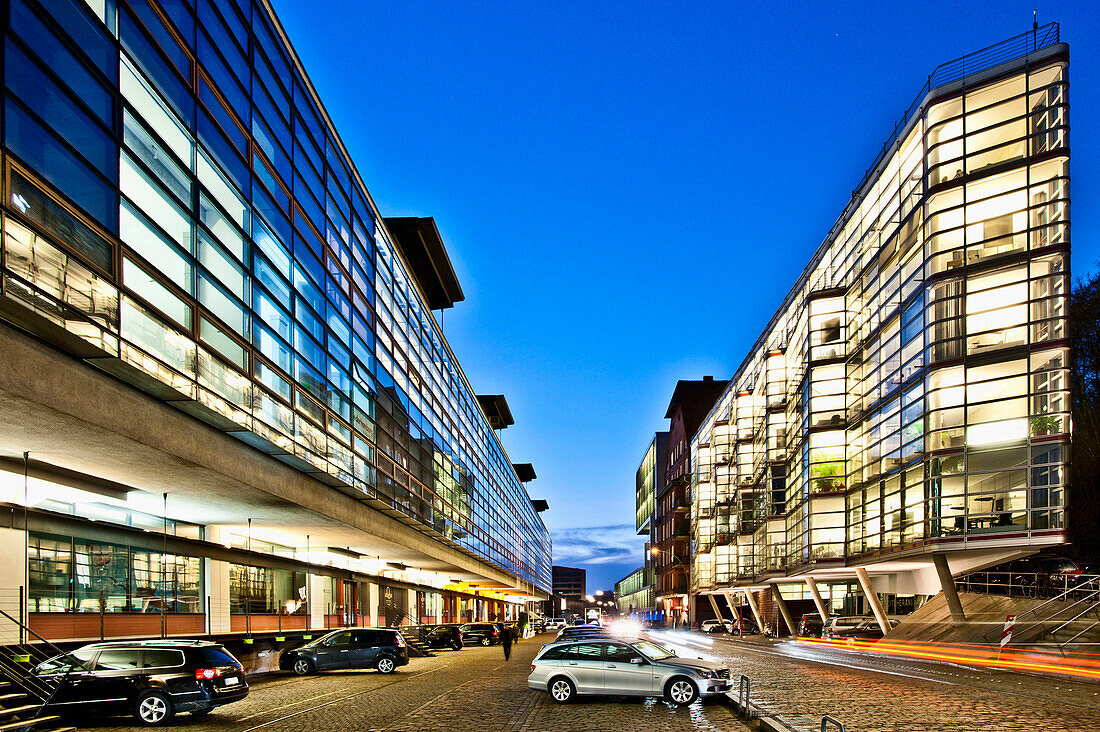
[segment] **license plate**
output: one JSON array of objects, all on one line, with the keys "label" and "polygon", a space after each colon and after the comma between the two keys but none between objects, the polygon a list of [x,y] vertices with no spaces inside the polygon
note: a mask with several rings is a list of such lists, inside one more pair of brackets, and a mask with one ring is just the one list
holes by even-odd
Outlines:
[{"label": "license plate", "polygon": [[229,686],[236,685],[240,683],[239,677],[229,677],[225,679],[224,685]]}]

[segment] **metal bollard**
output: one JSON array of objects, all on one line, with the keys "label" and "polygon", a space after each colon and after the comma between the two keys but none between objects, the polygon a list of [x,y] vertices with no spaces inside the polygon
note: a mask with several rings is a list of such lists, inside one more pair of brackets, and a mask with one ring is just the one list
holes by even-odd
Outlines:
[{"label": "metal bollard", "polygon": [[749,707],[749,701],[751,681],[747,675],[741,674],[739,682],[738,697],[738,703],[742,712],[746,718],[751,718],[751,711]]},{"label": "metal bollard", "polygon": [[846,732],[844,724],[835,718],[828,715],[824,715],[821,721],[820,732],[826,732],[828,724],[834,725],[841,732]]}]

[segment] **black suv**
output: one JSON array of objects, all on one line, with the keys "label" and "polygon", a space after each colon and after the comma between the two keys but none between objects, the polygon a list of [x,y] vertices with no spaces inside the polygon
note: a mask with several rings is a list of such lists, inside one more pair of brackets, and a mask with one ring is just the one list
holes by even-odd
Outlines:
[{"label": "black suv", "polygon": [[423,628],[420,632],[420,640],[433,649],[440,648],[451,648],[456,651],[462,649],[464,645],[463,633],[459,625],[439,625]]},{"label": "black suv", "polygon": [[392,673],[397,667],[409,664],[407,643],[398,630],[371,628],[350,628],[331,632],[299,648],[285,651],[280,656],[279,669],[292,671],[299,675],[311,674],[320,670],[343,669],[376,669],[382,673]]},{"label": "black suv", "polygon": [[160,725],[166,723],[176,712],[189,712],[195,716],[205,715],[215,707],[244,698],[248,693],[242,665],[222,645],[202,640],[151,640],[141,641],[94,643],[43,662],[30,671],[51,685],[57,684],[57,692],[48,706],[60,713],[131,714],[143,725]]},{"label": "black suv", "polygon": [[485,646],[496,644],[502,642],[502,625],[495,623],[468,623],[461,626],[461,630],[465,642],[472,644],[476,643]]}]

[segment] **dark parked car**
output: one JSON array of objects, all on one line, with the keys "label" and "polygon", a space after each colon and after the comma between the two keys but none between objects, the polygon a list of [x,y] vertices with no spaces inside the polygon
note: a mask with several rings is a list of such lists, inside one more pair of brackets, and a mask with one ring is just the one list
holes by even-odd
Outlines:
[{"label": "dark parked car", "polygon": [[166,723],[178,712],[189,712],[195,716],[205,715],[215,707],[244,698],[248,693],[242,664],[219,644],[197,640],[150,640],[141,641],[94,643],[43,662],[30,671],[36,676],[58,682],[58,690],[48,708],[63,714],[131,714],[143,725],[160,725]]},{"label": "dark parked car", "polygon": [[392,673],[399,666],[407,665],[409,661],[407,643],[398,630],[373,628],[350,628],[331,632],[301,647],[283,652],[279,660],[280,669],[292,671],[299,675],[311,674],[321,670],[344,669],[376,669],[382,673]]},{"label": "dark parked car", "polygon": [[609,631],[598,626],[589,626],[568,626],[560,630],[557,635],[555,641],[573,640],[577,639],[595,637],[608,637],[611,635]]},{"label": "dark parked car", "polygon": [[820,638],[822,633],[824,623],[821,618],[820,614],[815,612],[802,615],[799,624],[798,631],[798,635],[804,637],[808,636]]},{"label": "dark parked car", "polygon": [[459,625],[439,625],[421,630],[420,639],[430,648],[451,648],[455,650],[461,650],[464,645],[463,634]]},{"label": "dark parked car", "polygon": [[502,625],[495,623],[468,623],[461,626],[464,642],[470,644],[479,644],[483,646],[487,646],[500,643],[502,639]]}]

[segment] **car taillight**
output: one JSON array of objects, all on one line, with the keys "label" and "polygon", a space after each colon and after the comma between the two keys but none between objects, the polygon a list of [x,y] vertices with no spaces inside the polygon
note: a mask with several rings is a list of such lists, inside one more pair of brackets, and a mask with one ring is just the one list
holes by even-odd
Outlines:
[{"label": "car taillight", "polygon": [[209,679],[213,679],[222,676],[221,670],[214,668],[201,668],[195,670],[195,676],[196,680]]},{"label": "car taillight", "polygon": [[395,640],[395,645],[398,647],[405,647],[406,643],[402,635],[398,634]]},{"label": "car taillight", "polygon": [[498,635],[498,631],[496,630],[492,630],[491,633],[492,636],[496,636]]},{"label": "car taillight", "polygon": [[532,664],[531,667],[531,672],[533,673],[536,669],[536,665]]}]

